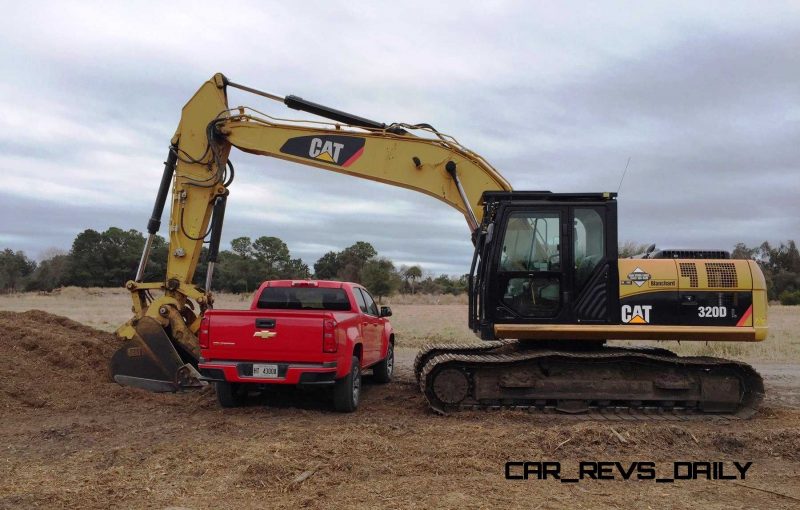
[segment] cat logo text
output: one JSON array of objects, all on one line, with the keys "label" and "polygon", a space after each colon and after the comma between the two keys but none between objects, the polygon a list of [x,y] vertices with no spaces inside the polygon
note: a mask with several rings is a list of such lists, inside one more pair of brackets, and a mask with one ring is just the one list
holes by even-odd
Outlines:
[{"label": "cat logo text", "polygon": [[623,323],[630,324],[650,324],[650,313],[652,309],[652,305],[623,305],[621,308],[621,318]]}]

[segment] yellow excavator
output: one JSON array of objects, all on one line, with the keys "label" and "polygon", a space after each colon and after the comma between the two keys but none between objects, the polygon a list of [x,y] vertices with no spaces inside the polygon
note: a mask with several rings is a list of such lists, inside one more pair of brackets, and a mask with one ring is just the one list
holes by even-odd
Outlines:
[{"label": "yellow excavator", "polygon": [[[205,384],[197,367],[199,356],[197,334],[204,311],[213,307],[212,280],[234,167],[229,159],[231,148],[410,189],[438,198],[464,215],[475,248],[470,270],[468,323],[484,343],[428,346],[420,351],[413,366],[422,393],[434,411],[445,413],[465,409],[518,408],[532,411],[634,416],[716,414],[742,418],[752,416],[763,398],[763,381],[752,367],[736,361],[705,357],[681,357],[663,348],[609,347],[607,340],[658,340],[758,342],[767,337],[767,296],[764,276],[755,261],[733,260],[722,250],[655,250],[654,246],[632,258],[618,259],[616,193],[554,193],[546,191],[517,191],[483,158],[428,124],[381,123],[292,96],[281,97],[230,81],[219,73],[203,84],[184,107],[178,129],[172,139],[148,229],[149,234],[135,278],[125,285],[132,295],[134,317],[116,331],[125,343],[111,359],[111,374],[117,382],[154,391],[175,391]],[[236,88],[320,117],[326,121],[299,121],[276,118],[246,107],[228,108],[227,89]],[[141,281],[167,200],[170,204],[167,275],[160,282]],[[203,288],[193,283],[203,243],[209,242],[207,271]]]}]

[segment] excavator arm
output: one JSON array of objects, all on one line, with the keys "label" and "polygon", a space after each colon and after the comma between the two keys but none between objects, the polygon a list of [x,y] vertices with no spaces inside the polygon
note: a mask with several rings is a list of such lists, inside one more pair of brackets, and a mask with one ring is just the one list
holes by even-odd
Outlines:
[{"label": "excavator arm", "polygon": [[[134,317],[116,331],[127,343],[112,357],[111,372],[117,382],[156,391],[174,391],[181,388],[201,385],[195,367],[200,353],[196,335],[201,325],[202,312],[213,305],[211,283],[219,246],[226,202],[234,175],[228,156],[233,146],[245,152],[278,158],[322,169],[414,190],[442,200],[463,214],[471,231],[476,232],[482,219],[481,197],[484,191],[511,191],[511,185],[482,157],[426,124],[384,124],[309,102],[294,96],[281,97],[231,82],[219,73],[201,87],[183,108],[180,123],[172,140],[152,215],[148,224],[148,236],[136,276],[125,285],[132,295]],[[229,109],[227,95],[229,86],[282,102],[287,106],[329,119],[334,122],[296,121],[276,118],[245,107]],[[162,282],[142,282],[152,242],[160,228],[162,213],[168,199],[170,203],[167,274]],[[204,288],[193,285],[202,245],[209,242],[208,268]],[[163,296],[154,299],[152,291],[163,292]]]}]

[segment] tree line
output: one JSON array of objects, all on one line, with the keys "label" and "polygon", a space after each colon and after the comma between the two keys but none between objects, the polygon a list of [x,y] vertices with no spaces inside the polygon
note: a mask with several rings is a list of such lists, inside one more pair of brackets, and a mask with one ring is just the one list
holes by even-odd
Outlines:
[{"label": "tree line", "polygon": [[[299,258],[293,258],[286,243],[277,237],[262,236],[255,239],[241,237],[231,240],[230,249],[220,252],[214,275],[214,289],[233,293],[252,292],[265,280],[319,278],[361,283],[380,298],[396,293],[461,294],[467,290],[468,276],[425,275],[418,265],[396,267],[392,261],[379,255],[371,243],[359,241],[340,251],[328,251],[313,264],[313,270]],[[120,287],[135,274],[146,239],[141,232],[112,227],[103,232],[87,229],[76,236],[69,251],[50,250],[38,264],[23,252],[4,249],[0,254],[0,292],[49,291],[62,286],[101,287]],[[760,265],[767,281],[769,299],[789,305],[800,305],[800,254],[794,240],[774,246],[767,242],[755,247],[749,247],[743,243],[736,244],[731,254],[735,259],[753,259]],[[164,238],[156,236],[145,272],[144,281],[159,281],[165,277],[168,245]],[[195,277],[195,285],[203,285],[207,266],[207,250],[203,248]],[[620,246],[620,258],[644,252],[645,246],[628,242]]]},{"label": "tree line", "polygon": [[[253,240],[249,237],[239,237],[231,241],[229,250],[220,251],[213,278],[213,290],[237,293],[254,291],[265,279],[302,279],[311,278],[353,281],[364,285],[379,298],[398,292],[448,293],[457,294],[466,290],[466,277],[455,278],[445,275],[424,277],[420,266],[396,268],[390,259],[380,256],[370,243],[359,241],[339,252],[331,251],[322,256],[313,266],[313,270],[299,258],[293,258],[286,243],[277,237],[262,236]],[[65,286],[96,287],[120,287],[135,275],[145,242],[145,236],[139,231],[112,227],[103,232],[87,229],[76,236],[69,251],[51,250],[37,263],[21,251],[14,251],[7,248],[0,252],[0,292],[48,291]],[[160,281],[166,273],[168,243],[164,238],[156,235],[144,276],[144,281]],[[207,249],[203,247],[194,280],[195,285],[203,285],[207,266]]]},{"label": "tree line", "polygon": [[794,241],[790,240],[785,245],[782,241],[779,246],[774,246],[766,241],[756,247],[749,247],[742,243],[737,243],[732,252],[732,258],[745,259],[752,259],[758,262],[765,276],[769,300],[778,300],[785,305],[800,305],[800,253]]}]

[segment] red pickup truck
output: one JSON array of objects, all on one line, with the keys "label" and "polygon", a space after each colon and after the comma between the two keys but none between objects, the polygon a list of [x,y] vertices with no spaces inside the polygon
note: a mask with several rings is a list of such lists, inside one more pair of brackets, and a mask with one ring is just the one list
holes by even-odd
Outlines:
[{"label": "red pickup truck", "polygon": [[265,389],[274,384],[295,385],[333,385],[333,404],[337,411],[352,412],[358,407],[362,371],[371,367],[375,381],[385,383],[392,379],[394,334],[387,317],[392,315],[389,306],[378,307],[366,288],[354,283],[310,280],[279,280],[264,282],[255,294],[249,310],[208,310],[202,320],[198,338],[201,349],[199,370],[206,380],[215,382],[219,403],[224,407],[234,407],[242,404],[249,389],[257,387]]}]

